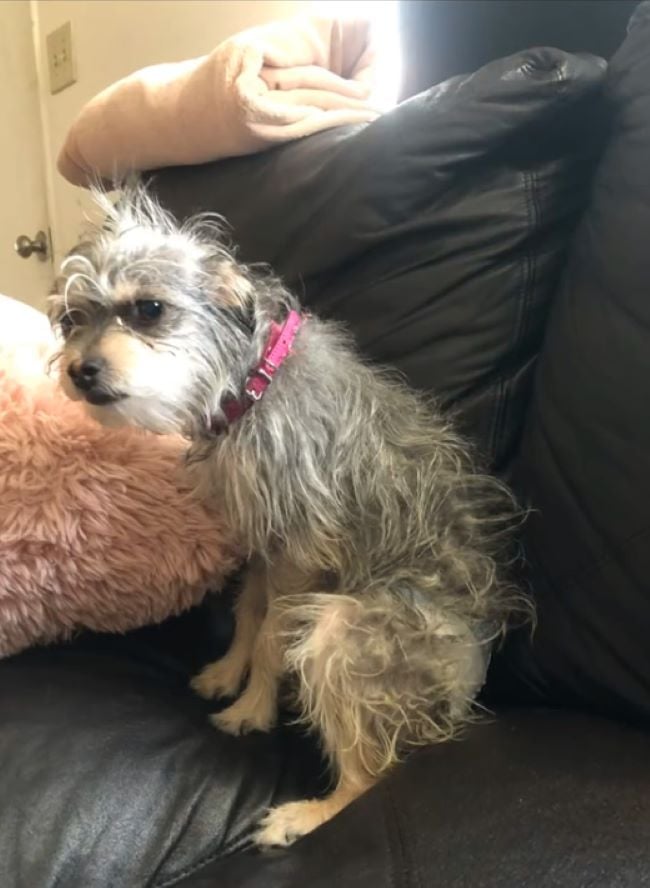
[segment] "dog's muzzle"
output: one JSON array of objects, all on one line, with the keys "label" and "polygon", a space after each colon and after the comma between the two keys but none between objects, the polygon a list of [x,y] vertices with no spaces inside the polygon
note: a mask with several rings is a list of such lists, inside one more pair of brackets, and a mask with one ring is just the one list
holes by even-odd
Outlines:
[{"label": "dog's muzzle", "polygon": [[76,389],[82,393],[87,401],[91,404],[99,406],[112,403],[123,398],[124,396],[109,390],[102,382],[102,375],[106,368],[106,362],[99,358],[92,358],[79,363],[71,363],[68,368],[68,374]]}]

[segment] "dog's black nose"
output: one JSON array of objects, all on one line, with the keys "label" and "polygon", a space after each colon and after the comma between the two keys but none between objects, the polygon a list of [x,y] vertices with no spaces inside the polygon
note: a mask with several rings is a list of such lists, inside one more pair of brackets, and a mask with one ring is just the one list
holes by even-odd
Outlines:
[{"label": "dog's black nose", "polygon": [[81,364],[71,363],[68,368],[68,373],[74,384],[78,388],[83,391],[88,391],[94,387],[97,383],[100,375],[105,366],[105,360],[98,358],[84,360]]}]

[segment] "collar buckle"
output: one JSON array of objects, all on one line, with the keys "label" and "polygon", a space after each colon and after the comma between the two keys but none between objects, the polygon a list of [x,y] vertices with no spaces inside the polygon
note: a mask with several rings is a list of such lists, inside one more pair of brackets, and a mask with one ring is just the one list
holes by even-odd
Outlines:
[{"label": "collar buckle", "polygon": [[271,383],[276,372],[291,353],[296,335],[304,319],[297,311],[291,309],[283,325],[273,323],[264,354],[259,364],[248,376],[244,388],[244,398],[238,401],[234,400],[222,404],[225,421],[212,420],[210,427],[214,433],[221,434],[235,421],[240,418],[253,404],[260,401]]}]

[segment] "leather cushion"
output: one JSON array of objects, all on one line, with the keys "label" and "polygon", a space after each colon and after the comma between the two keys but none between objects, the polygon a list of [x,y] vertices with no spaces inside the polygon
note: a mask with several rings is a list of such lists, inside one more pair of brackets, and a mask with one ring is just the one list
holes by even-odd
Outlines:
[{"label": "leather cushion", "polygon": [[287,851],[266,857],[249,851],[198,869],[177,884],[177,888],[352,888],[466,888],[473,885],[483,888],[639,888],[647,883],[647,828],[649,808],[650,774],[647,764],[647,733],[592,717],[552,711],[502,712],[495,724],[475,727],[464,741],[422,751],[340,815]]},{"label": "leather cushion", "polygon": [[474,726],[464,741],[419,751],[385,781],[328,824],[287,851],[262,855],[250,848],[254,825],[268,805],[322,791],[322,766],[309,740],[287,726],[272,734],[235,738],[217,734],[206,722],[207,708],[187,689],[187,678],[202,656],[217,654],[205,630],[205,617],[194,612],[176,627],[171,648],[163,630],[140,631],[125,638],[88,636],[71,645],[35,651],[4,661],[0,670],[0,756],[2,760],[0,823],[0,884],[5,888],[114,888],[299,888],[307,884],[316,888],[421,888],[430,884],[508,888],[514,885],[605,888],[644,885],[650,773],[647,764],[647,733],[595,718],[559,712],[501,712],[495,724]]},{"label": "leather cushion", "polygon": [[167,627],[136,631],[124,637],[85,635],[72,644],[31,651],[0,663],[0,885],[4,888],[137,888],[170,884],[204,859],[230,854],[248,845],[257,820],[268,805],[318,791],[324,770],[314,747],[296,732],[282,727],[272,734],[235,738],[218,732],[208,723],[208,708],[187,686],[200,661],[218,656],[224,649],[207,630],[209,614],[195,610]]}]

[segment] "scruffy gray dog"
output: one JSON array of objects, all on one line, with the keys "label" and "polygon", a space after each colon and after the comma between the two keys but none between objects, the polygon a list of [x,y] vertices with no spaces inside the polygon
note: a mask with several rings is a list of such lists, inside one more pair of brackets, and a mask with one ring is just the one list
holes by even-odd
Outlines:
[{"label": "scruffy gray dog", "polygon": [[491,644],[521,602],[502,577],[500,564],[513,514],[512,498],[499,482],[475,470],[466,445],[435,410],[395,378],[364,363],[341,327],[305,313],[277,279],[241,265],[224,245],[217,224],[201,217],[180,226],[138,187],[128,188],[116,209],[102,197],[107,219],[95,236],[66,259],[52,302],[52,320],[64,340],[59,360],[64,388],[71,398],[86,400],[91,415],[104,424],[131,424],[159,433],[181,433],[191,441],[188,463],[199,495],[225,509],[248,557],[248,568],[236,606],[236,631],[229,653],[197,675],[192,686],[204,697],[236,695],[248,678],[239,699],[212,719],[218,728],[233,734],[271,729],[276,722],[280,684],[305,725],[317,732],[336,779],[326,798],[282,804],[266,813],[256,837],[260,845],[286,845],[331,818],[383,776],[409,749],[453,737],[475,712],[473,700],[483,681]]}]

